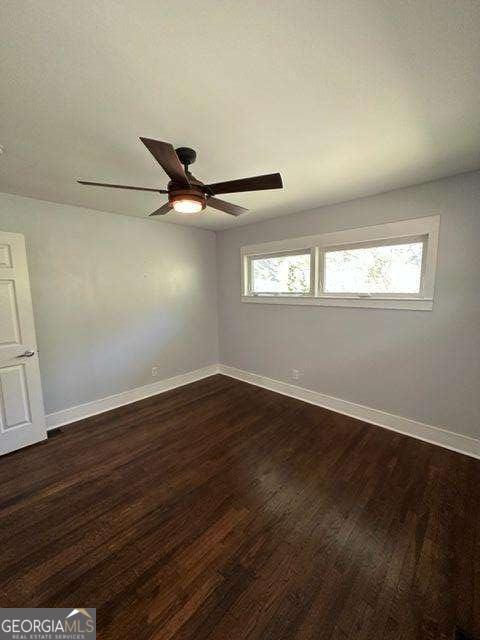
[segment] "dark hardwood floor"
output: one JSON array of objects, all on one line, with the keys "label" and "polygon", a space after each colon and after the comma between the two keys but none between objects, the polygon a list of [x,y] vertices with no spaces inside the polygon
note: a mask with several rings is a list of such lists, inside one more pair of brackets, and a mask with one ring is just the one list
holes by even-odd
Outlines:
[{"label": "dark hardwood floor", "polygon": [[70,426],[46,442],[0,458],[0,606],[31,606],[96,607],[99,639],[211,640],[352,639],[453,639],[455,625],[480,638],[480,462],[461,455],[218,375]]}]

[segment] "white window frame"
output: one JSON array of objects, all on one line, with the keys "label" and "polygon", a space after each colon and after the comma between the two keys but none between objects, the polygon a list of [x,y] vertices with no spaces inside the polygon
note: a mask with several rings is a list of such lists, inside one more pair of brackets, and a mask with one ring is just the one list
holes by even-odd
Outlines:
[{"label": "white window frame", "polygon": [[[302,237],[246,246],[241,248],[242,301],[248,303],[287,304],[372,308],[423,310],[433,310],[433,304],[438,246],[440,214],[426,217],[406,220],[318,235]],[[329,293],[323,292],[325,253],[331,250],[350,249],[391,244],[423,241],[421,284],[419,293],[399,294],[378,293],[370,294],[344,293]],[[250,290],[251,272],[251,259],[256,258],[264,258],[310,252],[311,256],[311,288],[309,294],[263,294],[255,293]]]}]

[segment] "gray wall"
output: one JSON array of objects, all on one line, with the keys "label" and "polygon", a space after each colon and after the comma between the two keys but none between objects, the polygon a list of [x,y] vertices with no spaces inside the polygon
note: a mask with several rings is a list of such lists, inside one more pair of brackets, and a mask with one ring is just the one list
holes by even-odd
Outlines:
[{"label": "gray wall", "polygon": [[[279,380],[289,381],[292,367],[303,371],[300,386],[474,437],[480,437],[480,173],[470,173],[418,186],[360,199],[222,232],[217,235],[217,257],[219,285],[220,362]],[[240,246],[429,215],[441,213],[440,244],[433,312],[250,304],[240,302]]]},{"label": "gray wall", "polygon": [[[215,237],[212,232],[173,225],[162,221],[138,219],[8,195],[0,193],[0,230],[22,233],[26,238],[27,250],[46,413],[66,408],[218,362],[217,297],[215,253]],[[151,376],[152,364],[159,367],[158,379]]]}]

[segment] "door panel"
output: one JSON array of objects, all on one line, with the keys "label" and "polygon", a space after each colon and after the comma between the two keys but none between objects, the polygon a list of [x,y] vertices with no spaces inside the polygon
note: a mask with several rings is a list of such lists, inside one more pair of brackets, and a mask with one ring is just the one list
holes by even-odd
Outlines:
[{"label": "door panel", "polygon": [[0,345],[17,345],[21,343],[18,312],[16,301],[15,284],[13,280],[0,280]]},{"label": "door panel", "polygon": [[22,364],[9,367],[2,367],[0,370],[0,405],[2,429],[6,430],[14,427],[25,426],[31,423],[31,419],[25,372],[25,366]]},{"label": "door panel", "polygon": [[6,453],[46,438],[45,423],[35,331],[24,240],[23,235],[0,232],[0,454]]},{"label": "door panel", "polygon": [[10,246],[7,244],[0,244],[0,266],[7,267],[12,267],[12,264]]}]

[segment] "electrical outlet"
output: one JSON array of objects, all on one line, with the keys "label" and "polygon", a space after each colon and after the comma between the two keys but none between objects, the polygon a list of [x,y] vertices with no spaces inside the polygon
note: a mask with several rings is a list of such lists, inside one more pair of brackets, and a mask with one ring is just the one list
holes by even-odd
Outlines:
[{"label": "electrical outlet", "polygon": [[158,377],[159,373],[158,368],[157,366],[153,366],[152,369],[151,373],[152,377]]},{"label": "electrical outlet", "polygon": [[299,380],[301,375],[300,371],[297,369],[292,369],[291,374],[291,378],[294,380]]}]

